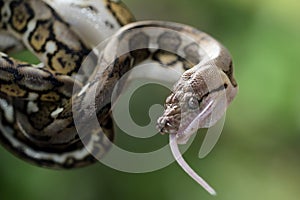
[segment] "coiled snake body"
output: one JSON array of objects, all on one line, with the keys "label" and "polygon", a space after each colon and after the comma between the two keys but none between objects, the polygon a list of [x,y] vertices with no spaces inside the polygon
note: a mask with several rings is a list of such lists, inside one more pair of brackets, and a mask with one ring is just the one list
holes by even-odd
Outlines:
[{"label": "coiled snake body", "polygon": [[[103,134],[113,141],[113,133],[112,120],[110,114],[111,105],[104,101],[111,96],[113,88],[119,79],[129,70],[136,65],[146,60],[150,60],[158,63],[164,68],[171,68],[183,74],[174,87],[171,94],[166,101],[166,109],[157,126],[162,133],[178,134],[178,143],[184,143],[190,135],[186,130],[191,125],[193,120],[205,109],[205,114],[202,113],[196,129],[200,127],[208,127],[214,124],[225,112],[221,109],[211,121],[212,108],[217,106],[216,100],[219,96],[226,95],[225,109],[234,97],[237,91],[237,85],[233,77],[233,71],[231,58],[227,50],[215,40],[208,35],[189,26],[168,22],[151,21],[139,22],[134,22],[134,18],[121,2],[109,0],[71,1],[47,0],[0,0],[1,50],[6,51],[16,51],[26,47],[40,59],[41,63],[36,65],[16,60],[3,53],[0,56],[0,136],[2,144],[18,156],[38,165],[56,168],[71,168],[87,165],[95,161],[91,153],[100,157],[110,147]],[[93,91],[97,91],[95,108],[96,114],[102,128],[101,131],[94,129],[87,130],[85,141],[87,145],[83,145],[75,128],[74,119],[83,117],[88,121],[90,108],[88,104],[90,96]],[[95,63],[88,66],[78,74],[79,68],[93,47],[110,35],[114,35],[102,52],[94,54]],[[208,87],[206,81],[220,79]],[[99,136],[97,140],[93,139],[93,133]],[[73,91],[74,84],[77,91]],[[217,76],[213,69],[217,70]],[[129,50],[122,53],[124,49]],[[78,111],[77,115],[74,110]]]}]

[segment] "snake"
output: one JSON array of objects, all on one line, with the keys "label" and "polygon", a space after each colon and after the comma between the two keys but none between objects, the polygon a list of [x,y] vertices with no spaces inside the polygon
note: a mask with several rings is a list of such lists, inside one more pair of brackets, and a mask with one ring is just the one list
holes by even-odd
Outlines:
[{"label": "snake", "polygon": [[[116,0],[0,0],[0,34],[1,48],[0,59],[0,141],[3,146],[18,157],[36,165],[56,169],[69,169],[90,165],[109,151],[110,141],[114,140],[114,129],[111,111],[113,104],[107,102],[118,82],[126,73],[139,64],[149,61],[157,63],[162,70],[174,70],[181,75],[174,85],[170,95],[166,98],[164,112],[157,122],[157,128],[160,133],[170,135],[174,156],[178,158],[177,145],[186,143],[196,129],[213,126],[223,116],[225,111],[236,95],[238,86],[233,74],[233,62],[230,54],[225,47],[209,35],[188,25],[159,21],[137,21],[123,2]],[[34,64],[13,58],[7,54],[29,49],[41,62]],[[180,164],[198,182],[212,194],[215,192],[198,176],[194,175],[181,158]],[[84,138],[79,137],[75,121],[83,121],[81,129],[85,132]],[[92,126],[88,123],[93,116],[96,116],[101,128]],[[110,37],[101,51],[93,50],[97,45]],[[157,77],[167,78],[168,74],[158,71]],[[90,58],[87,66],[81,67],[86,58]]]}]

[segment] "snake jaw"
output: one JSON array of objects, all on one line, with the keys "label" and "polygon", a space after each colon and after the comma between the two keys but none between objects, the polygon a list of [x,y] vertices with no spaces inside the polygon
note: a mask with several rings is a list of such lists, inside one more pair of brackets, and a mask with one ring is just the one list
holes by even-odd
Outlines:
[{"label": "snake jaw", "polygon": [[163,116],[158,119],[157,122],[157,126],[156,126],[158,130],[159,130],[161,134],[174,134],[176,133],[178,129],[178,125],[176,125],[180,123],[180,112],[178,112],[178,110],[171,109],[167,109]]},{"label": "snake jaw", "polygon": [[169,96],[166,100],[165,106],[165,110],[162,116],[158,119],[157,124],[157,129],[163,134],[178,134],[178,132],[182,133],[197,116],[201,111],[205,105],[206,100],[207,96],[203,97],[202,93],[200,95],[182,88],[183,87],[179,85],[180,89],[176,88]]}]

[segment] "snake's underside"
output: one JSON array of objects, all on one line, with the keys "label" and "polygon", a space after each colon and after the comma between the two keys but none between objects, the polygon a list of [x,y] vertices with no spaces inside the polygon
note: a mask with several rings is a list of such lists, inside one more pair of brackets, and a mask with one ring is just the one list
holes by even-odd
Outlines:
[{"label": "snake's underside", "polygon": [[[232,60],[227,50],[219,43],[210,36],[189,26],[168,22],[152,21],[134,22],[134,18],[123,3],[118,1],[106,0],[71,1],[49,0],[0,0],[0,47],[2,51],[11,52],[27,48],[42,62],[38,64],[30,64],[10,57],[4,53],[0,53],[0,138],[3,145],[17,156],[40,166],[55,168],[72,168],[88,165],[95,161],[94,155],[99,159],[109,148],[109,140],[113,142],[114,134],[111,112],[111,103],[106,101],[111,97],[113,89],[122,76],[136,65],[149,61],[158,63],[163,68],[177,71],[182,74],[166,101],[164,114],[158,121],[157,127],[161,133],[177,134],[177,143],[185,143],[195,129],[212,126],[222,117],[227,107],[236,95],[237,89],[237,84],[233,76]],[[86,133],[83,139],[78,136],[74,120],[90,121],[91,112],[95,112],[101,128],[87,126],[82,128]],[[113,36],[107,42],[101,52],[91,50],[109,36]],[[92,63],[80,70],[81,65],[88,55]],[[89,102],[95,91],[95,106],[90,106]],[[166,75],[157,74],[161,78]]]}]

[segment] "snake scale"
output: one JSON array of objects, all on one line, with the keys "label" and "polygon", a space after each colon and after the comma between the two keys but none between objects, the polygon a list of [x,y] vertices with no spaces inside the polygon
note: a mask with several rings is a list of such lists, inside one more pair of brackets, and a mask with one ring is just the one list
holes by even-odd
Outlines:
[{"label": "snake scale", "polygon": [[[216,117],[212,118],[213,108],[217,106],[217,101],[221,95],[226,95],[225,110],[237,93],[237,84],[233,76],[233,67],[231,58],[227,50],[223,46],[210,36],[189,26],[170,22],[150,21],[135,22],[134,18],[122,2],[110,0],[76,0],[72,1],[48,0],[0,0],[0,47],[3,52],[14,52],[25,48],[31,51],[42,63],[32,64],[17,60],[4,53],[0,53],[0,138],[2,145],[19,157],[37,165],[52,168],[74,168],[91,164],[96,160],[93,155],[102,156],[109,148],[109,143],[106,138],[112,141],[114,137],[114,133],[111,112],[111,104],[105,101],[110,97],[117,82],[125,73],[140,63],[149,60],[160,64],[162,68],[172,68],[182,74],[166,101],[164,115],[158,119],[157,127],[161,133],[177,134],[177,143],[185,143],[190,136],[191,126],[196,118],[200,121],[194,129],[212,126],[224,113],[223,109],[216,110]],[[94,110],[101,126],[101,130],[86,126],[85,146],[79,137],[74,124],[74,119],[79,118],[88,121],[92,112],[89,103],[91,95],[96,91]],[[113,34],[113,39],[109,40],[102,52],[92,53],[95,62],[79,73],[80,66],[95,46]],[[208,87],[205,82],[215,79],[221,80]],[[97,140],[91,135],[98,135]],[[218,73],[214,73],[214,66]],[[74,93],[74,85],[77,89]]]}]

